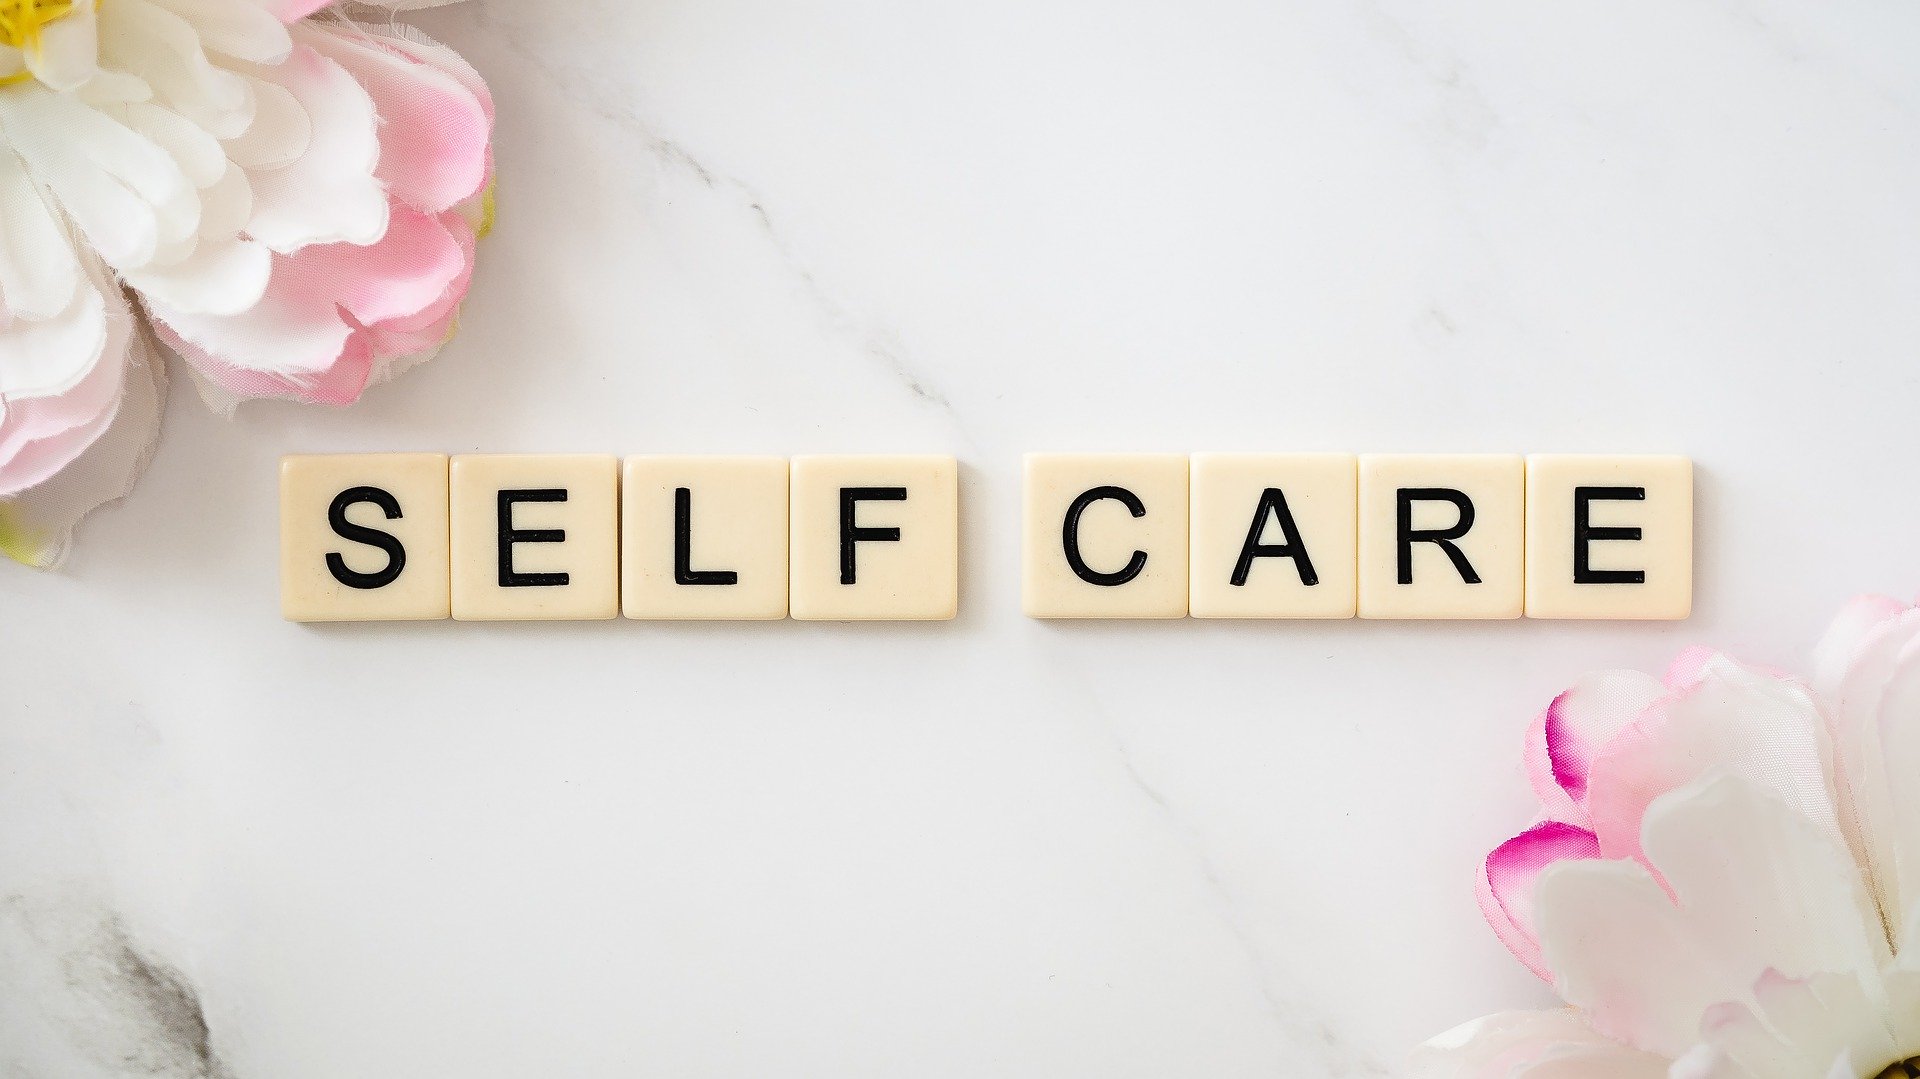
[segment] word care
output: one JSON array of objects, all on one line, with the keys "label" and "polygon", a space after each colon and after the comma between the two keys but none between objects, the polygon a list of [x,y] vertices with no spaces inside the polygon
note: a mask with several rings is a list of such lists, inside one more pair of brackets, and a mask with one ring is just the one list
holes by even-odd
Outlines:
[{"label": "word care", "polygon": [[[282,609],[288,620],[726,619],[949,620],[958,610],[958,462],[946,456],[746,457],[372,454],[286,457],[281,463]],[[1692,586],[1692,465],[1685,457],[1572,455],[1030,454],[1024,463],[1024,611],[1037,618],[1682,619],[1690,613]]]}]

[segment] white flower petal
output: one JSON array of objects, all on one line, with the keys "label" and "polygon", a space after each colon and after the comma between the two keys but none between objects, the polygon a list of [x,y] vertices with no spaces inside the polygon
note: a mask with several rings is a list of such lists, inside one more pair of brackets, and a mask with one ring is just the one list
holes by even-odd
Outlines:
[{"label": "white flower petal", "polygon": [[1646,1049],[1678,1057],[1692,1045],[1711,1009],[1732,1003],[1765,1013],[1755,988],[1767,977],[1839,974],[1860,985],[1878,986],[1877,969],[1887,955],[1877,913],[1849,853],[1825,830],[1742,777],[1718,773],[1655,801],[1645,818],[1645,850],[1674,893],[1671,900],[1642,866],[1628,862],[1562,863],[1543,874],[1535,899],[1543,951],[1567,1001],[1588,1010],[1599,1030]]},{"label": "white flower petal", "polygon": [[24,85],[0,95],[0,132],[81,228],[93,248],[118,269],[138,268],[151,260],[163,244],[175,244],[194,236],[200,219],[198,193],[169,153],[150,140],[72,97]]},{"label": "white flower petal", "polygon": [[124,107],[125,122],[129,128],[169,153],[196,190],[210,187],[220,179],[228,167],[228,161],[221,143],[189,120],[164,107],[149,103],[136,103]]},{"label": "white flower petal", "polygon": [[76,460],[51,479],[11,499],[0,500],[0,552],[35,567],[48,568],[58,565],[68,553],[73,530],[88,513],[127,494],[144,470],[156,447],[165,395],[165,369],[143,335],[135,334],[128,348],[123,394],[106,431]]},{"label": "white flower petal", "polygon": [[[16,318],[48,319],[67,309],[79,285],[80,271],[69,240],[60,227],[39,188],[28,175],[23,162],[12,152],[0,150],[0,299]],[[4,385],[5,375],[0,372],[0,385]]]},{"label": "white flower petal", "polygon": [[153,97],[152,89],[145,80],[126,72],[102,69],[77,92],[77,96],[86,104],[98,108],[109,106],[151,101]]},{"label": "white flower petal", "polygon": [[254,193],[254,215],[249,232],[275,250],[286,254],[312,243],[346,242],[364,246],[378,240],[387,228],[388,198],[373,175],[379,155],[377,120],[370,97],[343,68],[308,48],[297,47],[285,65],[260,71],[262,77],[278,83],[293,93],[312,123],[310,144],[296,161],[282,167],[249,171]]},{"label": "white flower petal", "polygon": [[247,168],[264,168],[288,164],[305,152],[312,135],[312,127],[306,111],[292,93],[281,85],[261,79],[251,79],[255,103],[255,115],[252,123],[244,133],[225,142],[226,153],[233,162]]},{"label": "white flower petal", "polygon": [[[1415,1050],[1408,1062],[1409,1079],[1508,1079],[1533,1066],[1564,1066],[1573,1061],[1612,1069],[1587,1073],[1615,1079],[1665,1079],[1667,1062],[1657,1057],[1633,1051],[1601,1035],[1569,1008],[1552,1011],[1503,1013],[1474,1020],[1437,1037]],[[1541,1074],[1557,1076],[1562,1073],[1550,1070]]]},{"label": "white flower petal", "polygon": [[98,288],[81,286],[74,289],[65,310],[53,318],[33,320],[15,317],[0,333],[0,395],[8,398],[53,396],[71,390],[94,368],[108,339],[107,304]]},{"label": "white flower petal", "polygon": [[243,231],[252,214],[251,184],[244,169],[229,162],[219,180],[201,191],[202,217],[200,236],[204,239],[221,239],[236,236]]},{"label": "white flower petal", "polygon": [[231,0],[157,0],[158,4],[193,24],[205,49],[250,63],[277,64],[284,60],[292,44],[284,23],[253,3],[236,3]]},{"label": "white flower petal", "polygon": [[1542,949],[1563,998],[1586,1011],[1599,1031],[1646,1050],[1676,1058],[1693,1046],[1703,1013],[1715,1004],[1747,997],[1751,979],[1731,975],[1693,933],[1693,928],[1645,868],[1634,862],[1590,860],[1558,863],[1543,873],[1535,895]]},{"label": "white flower petal", "polygon": [[[8,406],[0,422],[0,496],[13,496],[44,483],[68,466],[109,428],[124,386],[125,366],[133,322],[124,295],[98,257],[79,251],[86,275],[73,300],[74,314],[55,322],[73,322],[72,331],[64,334],[69,352],[61,359],[78,374],[52,393],[3,393]],[[25,350],[35,344],[34,333],[49,326],[15,320],[0,337],[0,375],[27,374]],[[9,366],[19,360],[21,368]]]},{"label": "white flower petal", "polygon": [[150,301],[160,302],[177,315],[231,316],[241,314],[259,303],[267,287],[272,254],[259,242],[229,238],[201,245],[191,256],[175,264],[126,273],[126,282]]},{"label": "white flower petal", "polygon": [[211,63],[192,24],[147,0],[115,0],[104,7],[101,29],[101,54],[110,67],[139,73],[150,84],[159,100],[218,138],[238,137],[253,120],[254,105],[251,85],[245,77]]},{"label": "white flower petal", "polygon": [[96,7],[90,0],[80,0],[65,15],[46,24],[41,29],[37,47],[26,51],[25,62],[39,82],[57,91],[71,91],[83,85],[97,73],[99,55]]},{"label": "white flower petal", "polygon": [[[155,296],[148,296],[149,313],[190,344],[237,366],[291,376],[311,376],[327,370],[340,356],[353,332],[333,303],[317,303],[308,295],[280,296],[270,288],[259,303],[229,316],[184,311]],[[243,364],[233,359],[240,356],[259,364]]]},{"label": "white flower petal", "polygon": [[1644,849],[1694,928],[1696,940],[1716,955],[1734,977],[1749,983],[1770,969],[1792,979],[1833,972],[1872,980],[1891,955],[1877,909],[1856,863],[1837,838],[1746,779],[1723,773],[1663,797],[1649,809],[1644,824]]},{"label": "white flower petal", "polygon": [[[1911,926],[1920,889],[1920,834],[1914,833],[1914,799],[1908,790],[1919,750],[1912,739],[1914,690],[1912,675],[1901,673],[1915,663],[1915,648],[1920,645],[1920,610],[1908,610],[1877,621],[1868,629],[1853,627],[1841,630],[1850,640],[1829,647],[1822,680],[1833,725],[1844,831],[1871,872],[1883,908],[1892,922],[1896,947],[1903,950],[1912,944]],[[1842,648],[1850,655],[1850,662],[1835,655]]]},{"label": "white flower petal", "polygon": [[1709,1011],[1701,1033],[1713,1050],[1712,1058],[1739,1066],[1736,1074],[1761,1079],[1797,1079],[1824,1074],[1838,1060],[1848,1062],[1849,1079],[1894,1060],[1898,1050],[1882,1020],[1885,1004],[1868,999],[1857,978],[1834,974],[1798,981],[1769,974],[1755,986],[1759,1011],[1744,1005],[1724,1005]]}]

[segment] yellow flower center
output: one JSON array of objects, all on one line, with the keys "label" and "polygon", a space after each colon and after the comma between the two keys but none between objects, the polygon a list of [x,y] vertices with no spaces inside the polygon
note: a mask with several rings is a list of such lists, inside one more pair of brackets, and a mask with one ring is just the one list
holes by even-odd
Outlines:
[{"label": "yellow flower center", "polygon": [[1894,1062],[1866,1079],[1920,1079],[1920,1057],[1914,1057],[1901,1062]]},{"label": "yellow flower center", "polygon": [[[76,5],[76,0],[0,0],[0,43],[25,52],[38,51],[42,30],[48,25],[72,13]],[[24,69],[0,78],[0,86],[26,81],[32,77],[30,71]]]},{"label": "yellow flower center", "polygon": [[0,0],[0,41],[15,48],[26,50],[37,46],[42,29],[47,25],[70,14],[76,5],[72,0]]}]

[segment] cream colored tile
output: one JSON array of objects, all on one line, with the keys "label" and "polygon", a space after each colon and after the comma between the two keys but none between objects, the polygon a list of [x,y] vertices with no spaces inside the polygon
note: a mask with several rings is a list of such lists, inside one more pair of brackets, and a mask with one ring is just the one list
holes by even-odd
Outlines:
[{"label": "cream colored tile", "polygon": [[941,620],[955,617],[958,597],[958,508],[957,461],[947,456],[801,456],[791,461],[791,573],[790,607],[793,618],[809,620]]},{"label": "cream colored tile", "polygon": [[1349,454],[1237,454],[1203,453],[1191,457],[1191,615],[1197,618],[1350,618],[1355,615],[1357,581],[1356,458]]},{"label": "cream colored tile", "polygon": [[431,620],[449,617],[448,504],[448,458],[438,453],[288,456],[280,465],[281,589],[283,617],[293,621],[386,620]]},{"label": "cream colored tile", "polygon": [[1693,475],[1691,460],[1677,456],[1541,455],[1527,458],[1527,561],[1526,614],[1532,618],[1680,620],[1690,615],[1692,595]]},{"label": "cream colored tile", "polygon": [[750,456],[634,456],[625,461],[622,486],[622,590],[624,615],[634,619],[781,619],[788,611],[789,465],[785,458]]},{"label": "cream colored tile", "polygon": [[1031,618],[1180,618],[1187,614],[1189,567],[1189,461],[1185,455],[1147,454],[1029,454],[1024,465],[1023,608]]},{"label": "cream colored tile", "polygon": [[1359,613],[1362,618],[1497,619],[1521,617],[1524,603],[1524,459],[1517,455],[1362,455],[1359,460]]},{"label": "cream colored tile", "polygon": [[618,614],[618,460],[608,455],[482,455],[453,456],[450,488],[453,575],[452,616],[464,620],[581,620],[613,618]]}]

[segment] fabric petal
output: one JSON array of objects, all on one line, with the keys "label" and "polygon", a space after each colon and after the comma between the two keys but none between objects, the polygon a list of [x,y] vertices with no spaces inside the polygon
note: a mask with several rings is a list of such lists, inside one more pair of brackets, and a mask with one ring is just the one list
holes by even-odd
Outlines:
[{"label": "fabric petal", "polygon": [[150,85],[157,103],[167,106],[217,138],[232,138],[244,132],[253,120],[255,105],[250,81],[242,75],[210,61],[194,24],[149,0],[113,0],[105,9],[101,33],[102,58],[114,69],[135,72]]},{"label": "fabric petal", "polygon": [[[39,319],[52,318],[67,309],[80,282],[80,269],[69,240],[56,220],[40,188],[30,178],[23,163],[14,153],[0,151],[0,299],[16,318]],[[0,372],[0,394],[7,391],[9,379]]]},{"label": "fabric petal", "polygon": [[250,81],[255,102],[255,119],[242,134],[223,141],[225,155],[233,163],[247,169],[263,169],[288,165],[304,154],[312,138],[312,123],[305,108],[291,91],[278,83],[256,78]]},{"label": "fabric petal", "polygon": [[1534,1067],[1606,1068],[1610,1070],[1572,1071],[1564,1074],[1622,1079],[1666,1079],[1667,1061],[1629,1048],[1605,1038],[1569,1008],[1551,1011],[1502,1013],[1474,1020],[1439,1036],[1415,1050],[1408,1062],[1408,1079],[1507,1079],[1524,1074],[1559,1077],[1562,1071],[1529,1072],[1521,1070]]},{"label": "fabric petal", "polygon": [[1727,1003],[1765,1012],[1754,987],[1770,972],[1792,978],[1836,973],[1860,986],[1874,984],[1878,967],[1888,954],[1877,914],[1856,866],[1836,835],[1782,802],[1775,792],[1745,778],[1716,771],[1703,780],[1660,798],[1645,814],[1645,851],[1672,891],[1671,898],[1643,865],[1621,861],[1560,862],[1542,874],[1535,897],[1542,952],[1565,999],[1588,1012],[1598,1030],[1642,1049],[1678,1058],[1694,1044],[1710,1008]]},{"label": "fabric petal", "polygon": [[487,110],[464,83],[438,68],[386,45],[369,31],[353,25],[309,24],[297,28],[298,39],[347,69],[369,94],[381,121],[379,162],[375,172],[393,197],[424,214],[443,212],[476,195],[486,183],[490,120]]},{"label": "fabric petal", "polygon": [[1879,1018],[1883,1005],[1866,998],[1857,979],[1835,974],[1806,979],[1790,979],[1770,970],[1757,982],[1753,995],[1758,1005],[1723,1004],[1709,1010],[1702,1023],[1702,1037],[1728,1069],[1737,1068],[1739,1075],[1756,1079],[1797,1079],[1824,1074],[1838,1062],[1846,1062],[1848,1079],[1854,1079],[1896,1058],[1898,1048]]},{"label": "fabric petal", "polygon": [[1835,791],[1828,779],[1831,759],[1824,721],[1808,692],[1797,684],[1753,670],[1719,655],[1700,663],[1684,687],[1620,732],[1592,764],[1587,805],[1605,858],[1640,858],[1641,821],[1647,806],[1663,794],[1690,783],[1712,766],[1731,770],[1772,790],[1784,801],[1839,838]]},{"label": "fabric petal", "polygon": [[321,10],[337,0],[260,0],[265,10],[285,23],[290,24]]},{"label": "fabric petal", "polygon": [[1644,824],[1646,853],[1694,927],[1696,940],[1722,958],[1744,982],[1771,971],[1793,979],[1834,972],[1870,982],[1892,955],[1877,910],[1860,870],[1837,835],[1780,801],[1774,792],[1731,774],[1711,772],[1707,779],[1661,799],[1649,810]]},{"label": "fabric petal", "polygon": [[303,153],[286,166],[249,171],[254,193],[254,213],[249,232],[277,252],[291,253],[311,244],[341,242],[365,245],[377,241],[386,230],[389,201],[374,173],[379,153],[376,116],[371,99],[346,70],[308,47],[296,47],[286,64],[262,71],[262,76],[290,91],[308,117],[311,133]]},{"label": "fabric petal", "polygon": [[1910,774],[1902,770],[1913,767],[1913,681],[1905,672],[1915,661],[1915,649],[1920,643],[1920,611],[1866,602],[1850,607],[1822,646],[1822,695],[1831,719],[1842,826],[1854,851],[1869,869],[1900,948],[1909,946],[1912,917],[1920,893],[1920,837],[1910,834],[1913,818]]},{"label": "fabric petal", "polygon": [[36,178],[48,186],[63,209],[72,216],[94,249],[117,269],[139,268],[150,262],[161,245],[189,239],[198,227],[199,204],[196,190],[170,154],[147,138],[72,98],[32,86],[20,86],[0,95],[0,130]]},{"label": "fabric petal", "polygon": [[211,316],[238,316],[258,304],[266,291],[273,256],[264,246],[253,241],[233,239],[201,245],[192,256],[174,265],[127,273],[126,282],[150,301],[162,304],[175,313]]},{"label": "fabric petal", "polygon": [[64,560],[70,548],[72,533],[85,515],[126,495],[144,470],[157,445],[165,393],[164,367],[143,340],[134,334],[126,358],[124,390],[107,428],[80,456],[50,480],[12,498],[0,499],[0,552],[31,567],[52,568]]},{"label": "fabric petal", "polygon": [[191,22],[205,49],[245,62],[270,65],[284,62],[292,44],[284,24],[272,14],[250,3],[234,3],[229,0],[155,0],[159,5]]},{"label": "fabric petal", "polygon": [[[0,354],[4,354],[4,362],[0,362],[0,397],[9,401],[9,413],[23,399],[53,397],[72,391],[94,368],[110,339],[108,307],[111,298],[90,281],[75,289],[65,310],[53,318],[38,320],[13,318],[0,333]],[[118,295],[118,288],[110,288],[111,294]]]},{"label": "fabric petal", "polygon": [[44,25],[41,30],[37,47],[25,50],[25,64],[40,83],[54,90],[64,92],[75,90],[90,80],[98,72],[98,19],[96,7],[89,1],[74,4],[67,14]]},{"label": "fabric petal", "polygon": [[1597,1030],[1631,1046],[1672,1058],[1685,1052],[1693,1045],[1702,1015],[1715,1004],[1745,998],[1752,979],[1732,978],[1694,935],[1690,926],[1646,868],[1634,862],[1585,860],[1555,863],[1541,876],[1536,895],[1542,952],[1563,998],[1586,1012]]},{"label": "fabric petal", "polygon": [[1530,779],[1548,817],[1586,826],[1591,823],[1586,804],[1589,776],[1593,761],[1611,739],[1666,694],[1661,681],[1638,671],[1603,671],[1586,676],[1553,700],[1536,720],[1528,738],[1525,761]]},{"label": "fabric petal", "polygon": [[1545,821],[1496,848],[1483,863],[1476,889],[1482,912],[1504,944],[1536,975],[1549,982],[1553,979],[1541,954],[1535,922],[1534,889],[1542,872],[1557,861],[1599,857],[1598,839],[1587,830],[1563,822]]}]

